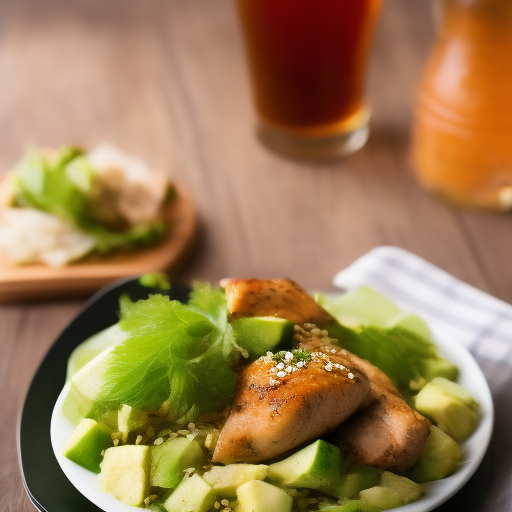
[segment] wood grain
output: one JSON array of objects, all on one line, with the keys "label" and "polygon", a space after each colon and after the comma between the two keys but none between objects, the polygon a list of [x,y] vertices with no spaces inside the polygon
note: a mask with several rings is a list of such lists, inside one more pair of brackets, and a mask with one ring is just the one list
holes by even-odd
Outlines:
[{"label": "wood grain", "polygon": [[[263,149],[253,135],[254,116],[239,30],[231,0],[1,0],[0,5],[0,169],[9,169],[27,145],[57,146],[74,142],[90,147],[106,140],[148,161],[149,165],[170,170],[172,177],[190,189],[199,208],[201,228],[198,250],[179,278],[216,280],[226,276],[289,276],[307,288],[329,288],[333,274],[376,245],[398,245],[416,253],[470,283],[512,303],[511,217],[458,210],[431,197],[416,184],[408,165],[408,140],[416,88],[434,33],[429,1],[385,0],[369,71],[368,95],[373,109],[370,139],[366,147],[349,159],[324,165],[305,164],[281,158]],[[80,306],[78,301],[0,307],[0,378],[1,400],[0,489],[3,511],[18,512],[33,510],[24,493],[17,464],[15,435],[17,415],[29,382],[43,354]]]}]

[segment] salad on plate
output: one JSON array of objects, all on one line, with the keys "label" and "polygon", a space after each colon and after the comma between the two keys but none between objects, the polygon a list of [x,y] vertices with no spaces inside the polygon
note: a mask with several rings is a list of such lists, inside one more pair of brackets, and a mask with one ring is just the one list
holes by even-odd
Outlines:
[{"label": "salad on plate", "polygon": [[56,150],[35,149],[28,152],[0,184],[0,256],[13,264],[41,263],[55,267],[61,267],[91,254],[104,255],[117,250],[127,250],[156,244],[161,240],[166,230],[162,207],[174,197],[174,190],[165,173],[149,169],[143,161],[127,155],[110,145],[104,144],[88,152],[72,146]]},{"label": "salad on plate", "polygon": [[428,327],[420,317],[403,311],[373,289],[361,287],[335,299],[319,294],[314,298],[290,279],[224,279],[216,289],[207,284],[196,284],[186,305],[159,293],[137,302],[121,296],[119,322],[82,343],[70,357],[61,413],[77,427],[63,449],[64,457],[98,475],[100,489],[127,505],[163,512],[290,512],[294,511],[375,512],[413,503],[424,495],[423,484],[448,477],[458,469],[462,456],[460,447],[474,432],[480,421],[479,405],[470,392],[456,383],[459,368],[438,354]]}]

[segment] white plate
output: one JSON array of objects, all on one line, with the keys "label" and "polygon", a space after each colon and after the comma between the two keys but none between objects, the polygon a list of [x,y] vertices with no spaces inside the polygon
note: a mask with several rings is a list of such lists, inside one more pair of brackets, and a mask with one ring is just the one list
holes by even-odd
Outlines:
[{"label": "white plate", "polygon": [[[480,405],[481,421],[475,433],[461,447],[463,456],[461,465],[454,474],[445,479],[424,484],[425,494],[419,501],[394,509],[403,512],[428,512],[451,498],[472,476],[483,459],[489,444],[493,428],[494,412],[491,394],[484,376],[472,355],[459,343],[439,332],[434,332],[435,341],[439,354],[456,364],[460,371],[458,382],[472,393]],[[133,512],[140,509],[123,504],[111,496],[100,491],[98,476],[63,457],[62,453],[65,444],[72,434],[75,427],[62,413],[62,404],[67,392],[67,385],[61,393],[54,408],[51,424],[51,442],[57,459],[64,473],[75,487],[89,500],[106,512]]]}]

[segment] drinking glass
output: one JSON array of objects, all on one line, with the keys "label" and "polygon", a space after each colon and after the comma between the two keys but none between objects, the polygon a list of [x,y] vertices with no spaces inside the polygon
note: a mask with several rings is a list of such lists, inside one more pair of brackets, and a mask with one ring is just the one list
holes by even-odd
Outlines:
[{"label": "drinking glass", "polygon": [[381,0],[236,0],[247,52],[255,104],[258,115],[257,133],[262,142],[276,151],[296,157],[320,159],[347,155],[361,148],[367,140],[370,111],[365,100],[365,76],[373,32],[380,8]]}]

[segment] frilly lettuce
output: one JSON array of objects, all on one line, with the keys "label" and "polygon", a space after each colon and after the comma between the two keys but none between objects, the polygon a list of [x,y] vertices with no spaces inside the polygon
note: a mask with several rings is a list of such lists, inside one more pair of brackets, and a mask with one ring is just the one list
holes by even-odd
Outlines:
[{"label": "frilly lettuce", "polygon": [[120,327],[128,337],[109,354],[109,367],[92,415],[97,416],[126,404],[136,409],[149,411],[159,409],[163,402],[168,401],[170,419],[175,420],[184,416],[190,421],[205,413],[221,411],[231,402],[236,381],[236,372],[231,369],[239,352],[228,320],[226,297],[220,289],[212,290],[209,285],[196,285],[188,304],[172,301],[167,296],[155,295],[135,303],[126,298],[122,301]]}]

